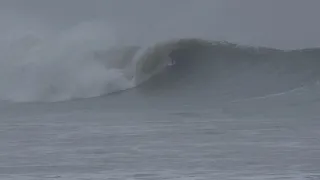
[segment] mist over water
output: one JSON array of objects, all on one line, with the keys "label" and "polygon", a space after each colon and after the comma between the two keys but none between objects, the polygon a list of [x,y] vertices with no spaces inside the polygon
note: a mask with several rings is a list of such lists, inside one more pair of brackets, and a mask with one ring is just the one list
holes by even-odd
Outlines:
[{"label": "mist over water", "polygon": [[[25,101],[58,101],[79,98],[94,97],[134,87],[161,70],[171,59],[170,52],[181,47],[171,42],[189,38],[202,39],[209,42],[225,40],[245,45],[261,45],[287,49],[309,47],[315,45],[317,35],[313,33],[319,28],[309,21],[303,20],[316,17],[313,13],[317,3],[306,5],[297,1],[290,1],[291,7],[284,2],[246,1],[239,3],[218,0],[214,1],[156,1],[152,2],[138,1],[133,2],[107,1],[94,1],[89,3],[81,0],[76,3],[60,1],[50,2],[32,0],[27,2],[11,1],[1,1],[0,36],[0,62],[1,66],[0,89],[0,99],[18,102]],[[205,55],[197,53],[192,48],[188,47],[195,61],[199,61]],[[143,74],[139,67],[150,65],[149,74]],[[308,7],[308,12],[300,16],[296,10],[297,6],[302,10]],[[296,26],[298,22],[303,23],[300,27]],[[141,65],[144,61],[147,65]],[[162,43],[167,45],[157,45]]]},{"label": "mist over water", "polygon": [[[88,20],[75,20],[67,26],[62,26],[33,15],[23,15],[17,11],[3,11],[0,21],[1,27],[0,49],[1,57],[0,99],[15,102],[22,102],[45,101],[50,102],[95,97],[132,88],[142,84],[151,78],[153,89],[164,90],[169,87],[166,82],[173,84],[180,84],[186,81],[179,94],[191,87],[202,82],[205,86],[191,91],[195,95],[206,90],[208,96],[220,97],[222,92],[228,92],[232,95],[246,94],[244,88],[253,87],[249,94],[253,95],[265,95],[285,91],[299,87],[305,78],[309,78],[306,83],[311,80],[316,81],[317,70],[313,68],[316,63],[314,59],[319,57],[315,54],[309,53],[289,52],[273,49],[259,48],[255,46],[248,48],[238,44],[220,42],[210,18],[210,11],[205,11],[195,16],[186,13],[187,9],[203,7],[203,4],[190,2],[175,8],[185,10],[180,14],[175,11],[171,11],[167,14],[162,14],[157,11],[149,15],[153,15],[152,26],[145,25],[146,20],[142,16],[134,21],[124,23],[120,18],[118,23],[115,19],[92,18]],[[297,68],[303,60],[305,65],[293,72],[295,76],[289,76],[286,72],[290,72]],[[258,87],[268,87],[269,91],[262,92]],[[176,62],[173,67],[167,67],[171,62]],[[160,78],[161,74],[165,74],[166,78]],[[167,16],[175,15],[165,21]],[[262,83],[263,81],[270,82],[270,84]],[[150,8],[156,6],[151,3]],[[160,7],[166,5],[159,3]],[[147,85],[140,88],[151,87]],[[245,70],[247,75],[242,75]],[[182,76],[185,80],[179,80]],[[220,93],[214,95],[220,89]],[[191,73],[201,75],[195,76]],[[174,6],[169,6],[172,10]]]},{"label": "mist over water", "polygon": [[0,97],[2,100],[21,101],[50,101],[65,100],[75,98],[82,98],[95,96],[132,87],[132,75],[128,75],[129,71],[125,66],[121,69],[108,65],[108,60],[117,58],[115,54],[108,56],[108,53],[99,53],[104,55],[104,57],[97,58],[97,52],[104,52],[116,46],[116,35],[112,27],[103,22],[96,21],[84,22],[63,30],[53,30],[43,24],[33,22],[31,18],[19,17],[12,13],[8,13],[0,19],[1,27],[0,49],[1,59]]}]

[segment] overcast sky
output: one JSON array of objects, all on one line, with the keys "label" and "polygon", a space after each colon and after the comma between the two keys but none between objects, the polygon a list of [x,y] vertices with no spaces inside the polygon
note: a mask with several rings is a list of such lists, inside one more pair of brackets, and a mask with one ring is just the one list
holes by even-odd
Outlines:
[{"label": "overcast sky", "polygon": [[160,38],[165,37],[182,37],[184,36],[209,38],[215,40],[227,40],[244,44],[262,45],[280,48],[296,48],[320,46],[320,25],[319,21],[320,13],[320,0],[0,0],[0,13],[5,10],[37,18],[39,22],[44,22],[48,23],[54,27],[62,28],[75,25],[80,22],[99,20],[108,22],[116,26],[123,37],[148,38],[156,36]]}]

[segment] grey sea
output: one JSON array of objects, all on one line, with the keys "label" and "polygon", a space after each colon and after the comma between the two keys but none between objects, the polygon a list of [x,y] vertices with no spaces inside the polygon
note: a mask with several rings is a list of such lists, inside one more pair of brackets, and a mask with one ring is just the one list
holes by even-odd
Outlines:
[{"label": "grey sea", "polygon": [[[138,60],[132,79],[136,84],[127,88],[108,83],[103,88],[105,94],[94,93],[83,99],[81,92],[75,91],[77,96],[69,96],[70,88],[60,83],[46,84],[46,88],[38,87],[36,93],[30,93],[26,87],[17,93],[6,92],[2,97],[11,97],[0,104],[0,180],[43,180],[47,179],[70,180],[208,180],[216,179],[235,180],[243,179],[266,180],[286,179],[303,180],[320,180],[320,83],[320,72],[319,68],[320,49],[311,49],[284,51],[275,49],[252,47],[244,47],[229,43],[216,43],[195,39],[183,39],[155,47]],[[175,63],[171,66],[165,66],[168,62],[167,56]],[[100,59],[109,53],[103,53],[95,58]],[[53,79],[44,78],[40,85]],[[126,60],[117,65],[123,69]],[[126,48],[123,52],[131,52],[133,48]],[[27,72],[26,79],[31,77]],[[59,76],[64,71],[58,71]]]}]

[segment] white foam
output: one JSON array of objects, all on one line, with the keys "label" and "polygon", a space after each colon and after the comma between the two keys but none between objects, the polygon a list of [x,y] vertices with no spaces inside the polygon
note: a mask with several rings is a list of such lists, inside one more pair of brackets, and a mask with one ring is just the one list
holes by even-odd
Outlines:
[{"label": "white foam", "polygon": [[[83,22],[68,29],[53,31],[41,24],[34,23],[31,19],[9,16],[6,14],[8,18],[2,17],[0,21],[0,99],[18,102],[33,101],[58,101],[79,98],[93,97],[108,93],[133,87],[132,74],[126,73],[135,73],[127,68],[121,69],[108,66],[100,60],[95,59],[94,53],[98,51],[106,51],[110,48],[116,46],[116,35],[112,28],[107,24],[103,22]],[[102,60],[108,61],[108,56],[106,53]]]}]

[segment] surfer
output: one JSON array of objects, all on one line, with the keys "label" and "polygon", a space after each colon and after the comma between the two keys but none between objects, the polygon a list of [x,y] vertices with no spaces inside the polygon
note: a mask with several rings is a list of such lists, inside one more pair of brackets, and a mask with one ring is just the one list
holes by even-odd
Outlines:
[{"label": "surfer", "polygon": [[171,57],[170,59],[170,64],[169,62],[168,66],[172,66],[176,63],[175,62]]}]

